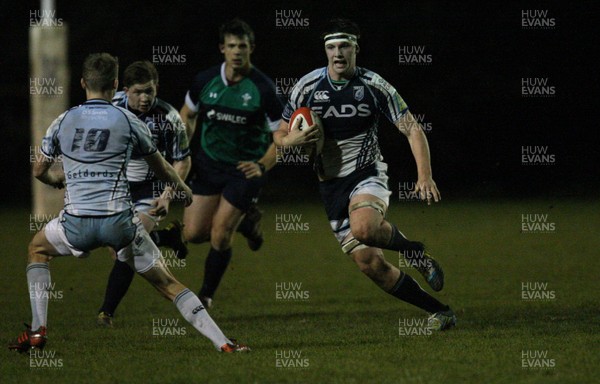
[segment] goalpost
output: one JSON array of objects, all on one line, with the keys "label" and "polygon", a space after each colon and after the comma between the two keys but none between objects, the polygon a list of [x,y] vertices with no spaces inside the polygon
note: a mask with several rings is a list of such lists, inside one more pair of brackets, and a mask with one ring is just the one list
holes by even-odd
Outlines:
[{"label": "goalpost", "polygon": [[[30,155],[30,162],[35,158],[41,159],[40,145],[46,130],[53,120],[69,107],[69,96],[70,82],[67,56],[68,40],[68,32],[67,25],[60,19],[56,17],[55,0],[41,0],[40,10],[30,10],[29,49],[30,71],[31,138]],[[64,190],[57,190],[38,181],[32,177],[32,213],[35,217],[57,215],[63,206]],[[62,167],[59,161],[53,167]]]}]

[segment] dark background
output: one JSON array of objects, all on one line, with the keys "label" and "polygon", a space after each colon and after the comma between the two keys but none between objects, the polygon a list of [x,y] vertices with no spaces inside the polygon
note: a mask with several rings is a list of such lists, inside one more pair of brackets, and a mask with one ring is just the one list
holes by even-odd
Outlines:
[{"label": "dark background", "polygon": [[[423,114],[433,129],[428,133],[435,179],[445,198],[560,197],[577,196],[596,197],[598,184],[598,91],[597,36],[598,6],[593,2],[580,1],[569,4],[553,1],[498,2],[494,3],[418,1],[327,1],[265,1],[244,3],[229,1],[122,1],[58,1],[56,14],[69,25],[69,61],[71,69],[70,105],[84,102],[84,93],[78,86],[83,58],[91,52],[106,51],[120,57],[121,71],[132,61],[152,58],[152,46],[179,46],[179,53],[186,55],[186,65],[159,65],[160,85],[159,96],[179,109],[191,80],[198,71],[220,63],[223,58],[218,50],[218,25],[237,15],[254,27],[257,43],[252,62],[272,78],[299,78],[313,69],[327,64],[320,36],[322,26],[331,16],[345,16],[357,22],[363,30],[357,64],[375,71],[395,86],[415,114]],[[5,7],[1,40],[3,49],[1,98],[3,131],[2,204],[30,204],[29,148],[30,144],[28,43],[29,11],[39,9],[38,1]],[[380,140],[385,158],[390,165],[391,190],[397,193],[397,182],[416,180],[416,168],[406,139],[386,121],[380,128]],[[271,172],[272,181],[265,192],[271,198],[285,197],[290,190],[315,187],[316,179],[308,167],[281,166]],[[549,85],[555,86],[557,96],[550,98],[525,98],[520,95],[522,77],[548,78]],[[398,46],[426,45],[426,53],[432,55],[433,63],[428,66],[398,65]],[[521,10],[545,10],[557,21],[554,29],[525,30],[521,28]],[[545,146],[557,158],[554,165],[521,165],[521,146]],[[309,18],[309,29],[276,29],[276,10],[302,10],[302,18]]]}]

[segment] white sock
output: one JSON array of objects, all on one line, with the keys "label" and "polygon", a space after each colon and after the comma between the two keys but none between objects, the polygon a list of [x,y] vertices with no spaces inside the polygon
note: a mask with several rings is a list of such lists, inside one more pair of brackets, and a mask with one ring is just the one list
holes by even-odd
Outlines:
[{"label": "white sock", "polygon": [[178,294],[174,300],[175,304],[184,318],[198,330],[203,335],[210,339],[218,350],[224,345],[231,342],[223,333],[207,312],[198,297],[188,289],[186,288]]},{"label": "white sock", "polygon": [[27,266],[26,270],[32,314],[32,322],[31,324],[32,330],[36,330],[41,326],[46,326],[47,322],[47,313],[48,303],[51,285],[51,278],[48,263],[31,263]]}]

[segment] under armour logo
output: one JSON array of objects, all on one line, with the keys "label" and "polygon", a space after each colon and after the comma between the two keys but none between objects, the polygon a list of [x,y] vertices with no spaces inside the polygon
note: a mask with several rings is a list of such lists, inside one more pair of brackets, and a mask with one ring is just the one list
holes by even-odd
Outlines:
[{"label": "under armour logo", "polygon": [[212,98],[216,99],[218,96],[219,95],[215,92],[210,92],[209,95],[210,98]]}]

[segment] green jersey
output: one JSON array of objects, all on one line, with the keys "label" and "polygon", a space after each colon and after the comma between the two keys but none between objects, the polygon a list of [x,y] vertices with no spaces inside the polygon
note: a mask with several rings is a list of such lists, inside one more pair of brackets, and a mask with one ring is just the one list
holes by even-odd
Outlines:
[{"label": "green jersey", "polygon": [[[221,66],[217,66],[202,72],[196,76],[186,96],[186,105],[193,111],[198,113],[200,134],[195,136],[194,140],[201,140],[201,150],[214,160],[230,164],[236,164],[240,161],[256,161],[263,157],[271,142],[271,132],[277,129],[283,108],[282,102],[277,96],[274,84],[268,77],[253,66],[250,73],[239,82],[230,84],[225,77],[225,62]],[[197,153],[194,157],[199,158]]]}]

